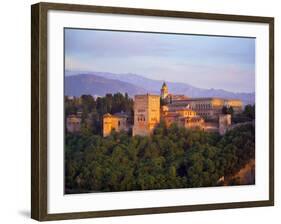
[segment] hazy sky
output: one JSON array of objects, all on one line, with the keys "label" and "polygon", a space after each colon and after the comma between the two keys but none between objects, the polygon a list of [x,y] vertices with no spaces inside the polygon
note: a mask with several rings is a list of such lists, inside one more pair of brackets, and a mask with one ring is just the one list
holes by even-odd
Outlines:
[{"label": "hazy sky", "polygon": [[187,83],[198,87],[223,89],[238,92],[255,92],[255,39],[251,38],[223,37],[191,35],[160,34],[152,33],[126,32],[71,29],[65,29],[65,69],[72,71],[91,71],[121,73],[135,73],[153,79]]}]

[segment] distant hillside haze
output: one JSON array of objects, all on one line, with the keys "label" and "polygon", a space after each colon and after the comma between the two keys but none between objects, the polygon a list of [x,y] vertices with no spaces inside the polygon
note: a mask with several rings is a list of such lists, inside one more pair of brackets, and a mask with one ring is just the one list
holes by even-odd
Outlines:
[{"label": "distant hillside haze", "polygon": [[132,96],[136,94],[140,94],[146,92],[146,90],[141,87],[125,82],[124,82],[117,80],[109,79],[99,76],[92,74],[78,74],[80,75],[66,76],[65,79],[65,95],[70,96],[80,96],[84,94],[86,94],[102,96],[106,95],[108,93],[114,93],[118,92],[123,93],[127,93],[131,96]]},{"label": "distant hillside haze", "polygon": [[[127,73],[129,74],[117,74],[105,72],[72,72],[66,71],[65,82],[65,95],[72,96],[80,96],[83,94],[89,94],[94,95],[103,96],[107,93],[114,93],[119,92],[123,93],[127,92],[131,96],[138,94],[153,93],[159,94],[164,80],[155,80],[151,79],[135,74]],[[251,104],[255,104],[255,93],[236,93],[228,91],[221,89],[212,89],[214,88],[207,89],[195,87],[191,85],[184,83],[170,82],[166,82],[168,86],[169,92],[173,94],[183,94],[189,97],[217,97],[233,99],[239,99],[243,101],[244,105]]]}]

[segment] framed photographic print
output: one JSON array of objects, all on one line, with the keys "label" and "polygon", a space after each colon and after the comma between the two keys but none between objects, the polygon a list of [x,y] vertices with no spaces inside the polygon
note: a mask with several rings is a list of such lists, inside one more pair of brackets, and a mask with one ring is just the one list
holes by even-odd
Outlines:
[{"label": "framed photographic print", "polygon": [[48,3],[39,3],[32,6],[32,152],[32,218],[42,221],[51,220],[177,212],[247,207],[270,206],[274,205],[274,18],[264,17],[126,8]]}]

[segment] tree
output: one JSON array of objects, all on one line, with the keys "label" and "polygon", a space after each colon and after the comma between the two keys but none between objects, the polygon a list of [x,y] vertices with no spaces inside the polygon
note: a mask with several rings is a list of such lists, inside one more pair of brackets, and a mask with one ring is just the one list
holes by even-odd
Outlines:
[{"label": "tree", "polygon": [[252,120],[255,119],[255,105],[246,105],[243,112],[244,115]]},{"label": "tree", "polygon": [[222,114],[230,114],[232,117],[234,113],[233,107],[232,106],[228,107],[227,106],[223,106],[222,110]]}]

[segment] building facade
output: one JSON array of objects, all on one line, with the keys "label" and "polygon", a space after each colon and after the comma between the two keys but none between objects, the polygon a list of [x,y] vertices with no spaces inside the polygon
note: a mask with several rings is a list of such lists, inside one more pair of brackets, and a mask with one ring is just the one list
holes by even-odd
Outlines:
[{"label": "building facade", "polygon": [[137,135],[144,136],[150,135],[153,131],[155,127],[159,124],[160,120],[160,96],[158,95],[144,94],[146,95],[136,95],[134,101],[134,123],[132,133],[133,136]]},{"label": "building facade", "polygon": [[120,113],[112,115],[109,113],[107,113],[103,115],[103,136],[105,137],[110,135],[113,130],[117,132],[124,131],[128,131],[129,129],[128,120],[128,116],[125,114]]},{"label": "building facade", "polygon": [[200,116],[204,118],[205,119],[218,119],[220,114],[221,116],[222,114],[222,109],[224,106],[233,108],[234,113],[241,113],[243,109],[243,104],[241,100],[237,99],[225,99],[216,97],[198,98],[188,98],[187,96],[181,95],[174,95],[169,93],[167,84],[164,82],[161,89],[161,99],[168,103],[169,105],[170,111],[174,106],[174,110],[178,110],[178,108],[188,107],[196,112],[198,116]]},{"label": "building facade", "polygon": [[166,106],[162,106],[161,111],[161,118],[164,122],[167,127],[169,127],[174,123],[181,127],[184,127],[190,129],[204,129],[204,120],[202,117],[198,116],[196,112],[188,107],[178,108]]},{"label": "building facade", "polygon": [[211,98],[191,98],[183,100],[179,100],[173,101],[170,105],[170,107],[179,108],[188,106],[193,110],[200,116],[206,119],[217,119],[220,117],[218,116],[222,114],[222,109],[224,106],[233,108],[234,113],[238,113],[242,112],[243,108],[243,105],[241,100],[233,99],[229,99],[217,98],[213,97]]},{"label": "building facade", "polygon": [[222,135],[224,135],[231,125],[231,115],[229,114],[223,114],[225,115],[220,115],[219,118],[219,133]]},{"label": "building facade", "polygon": [[75,133],[80,132],[81,126],[81,117],[78,116],[73,114],[74,115],[69,115],[66,120],[66,125],[67,131],[71,133]]}]

